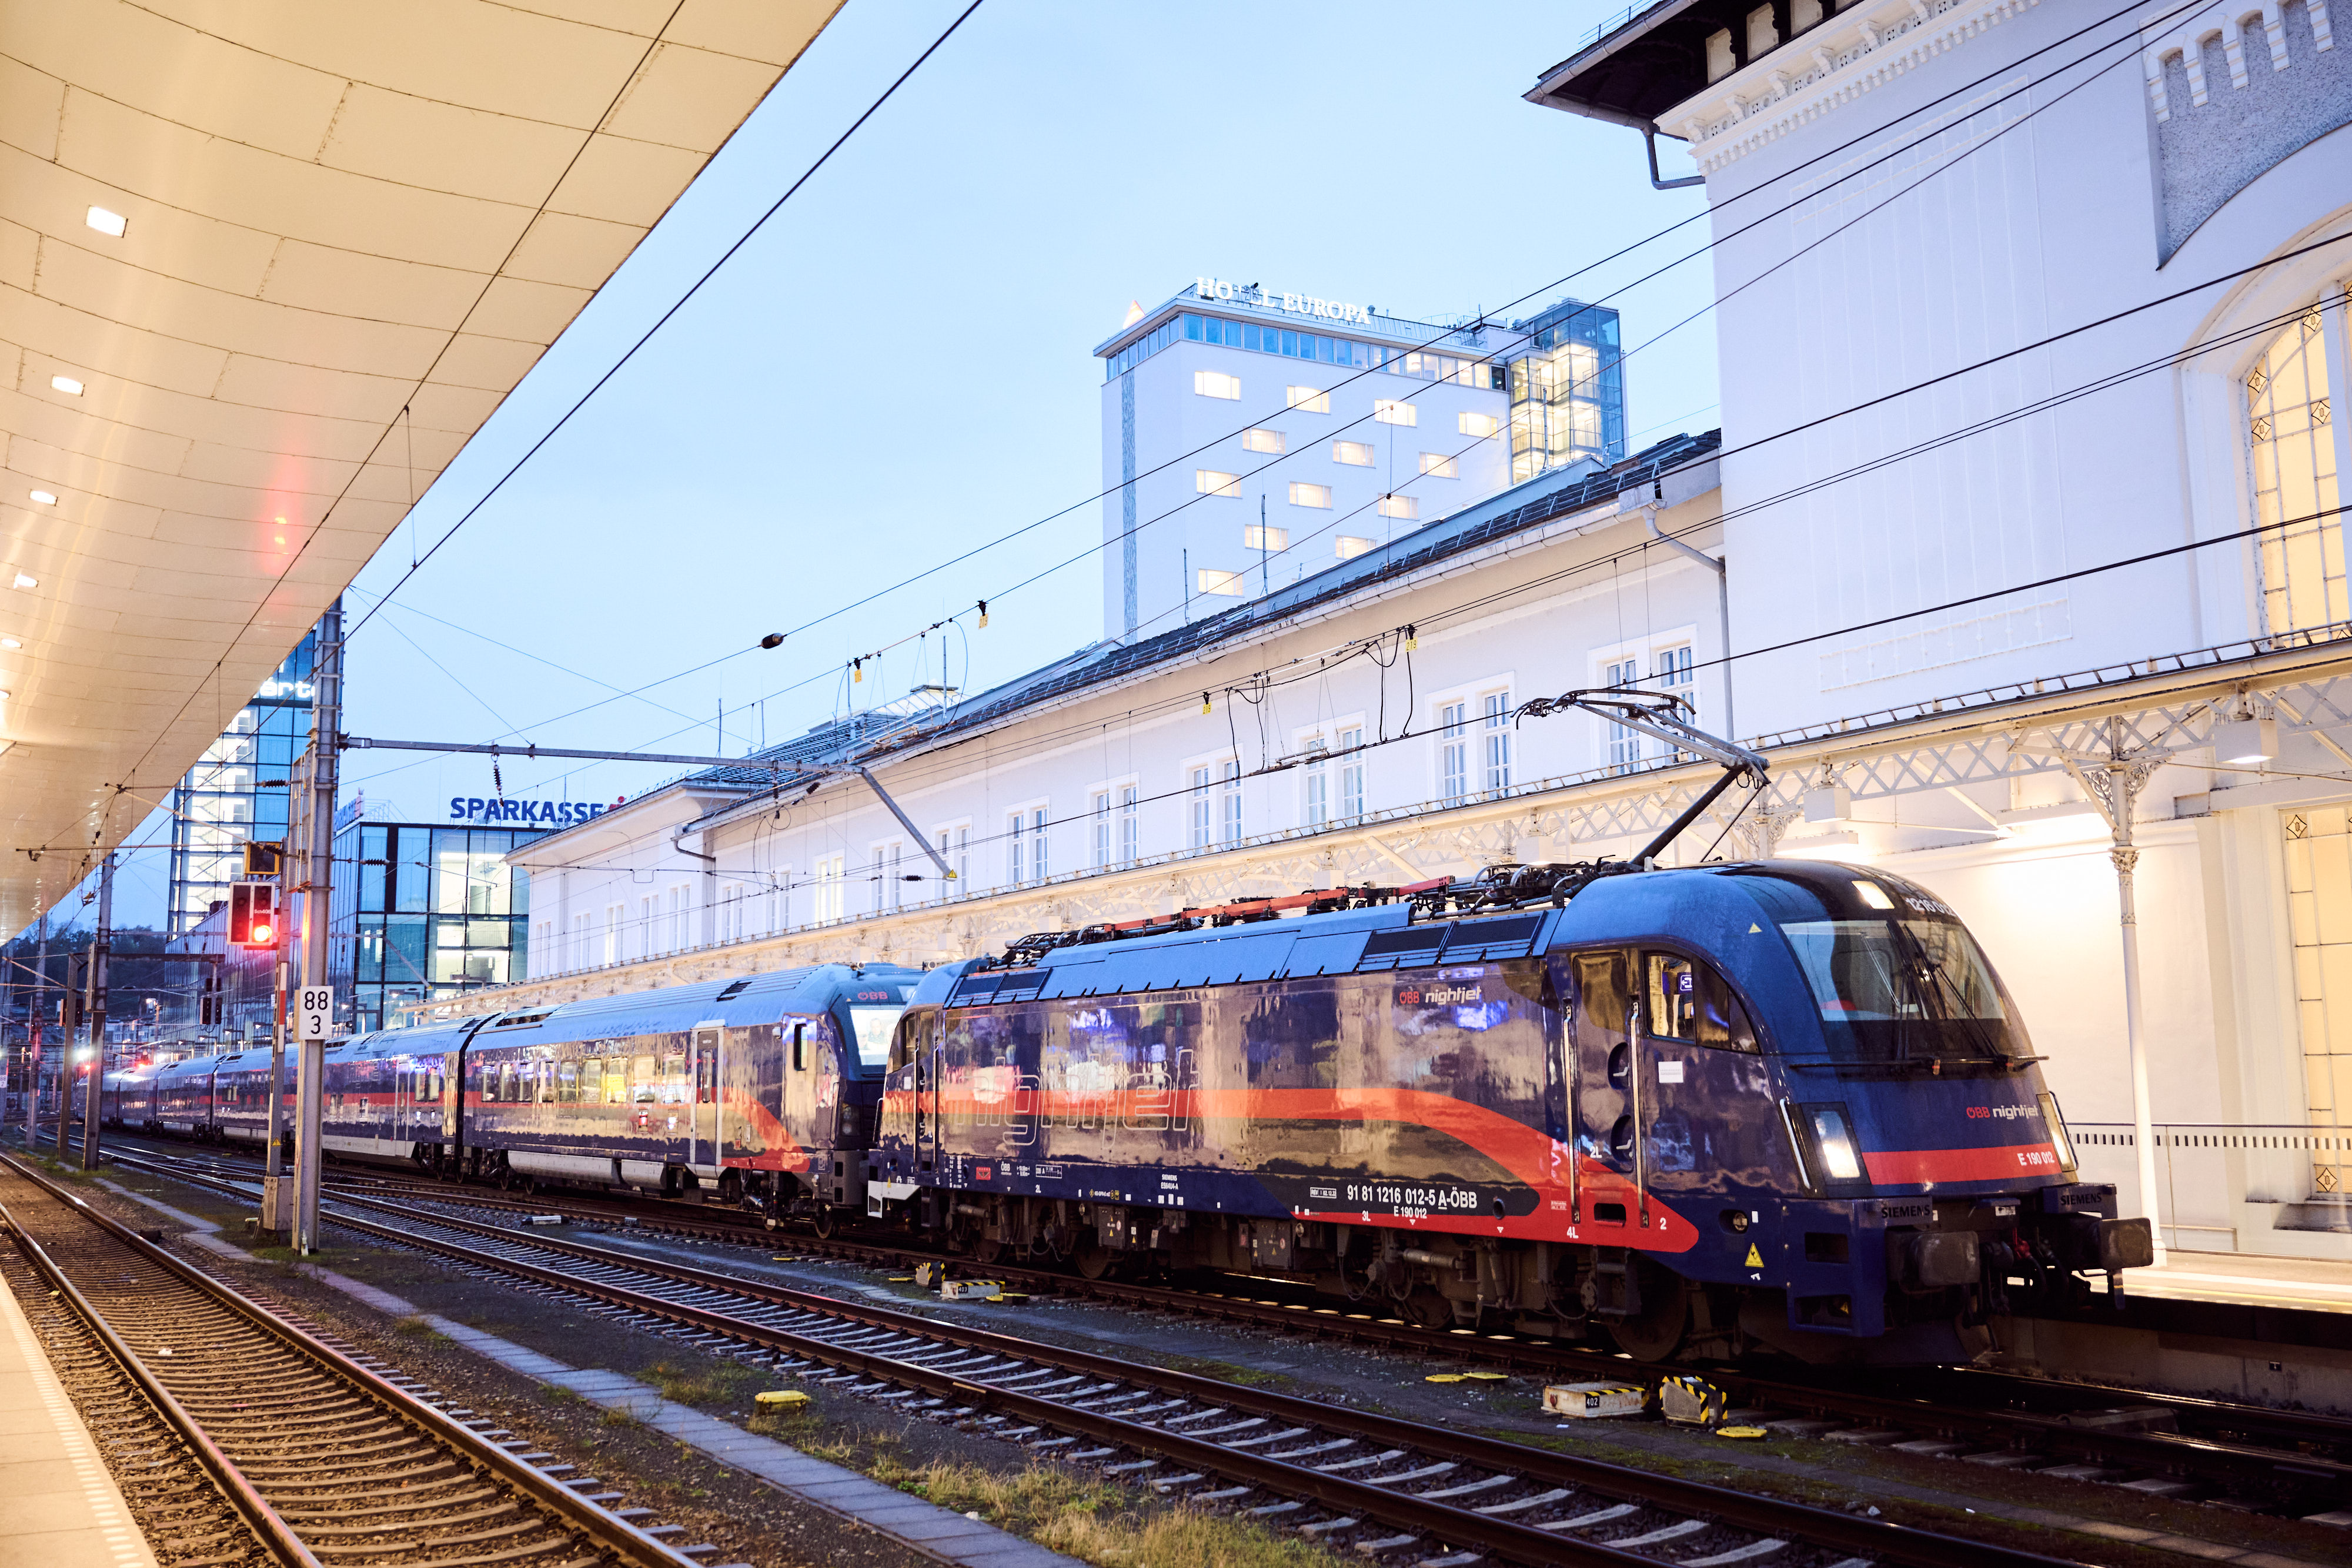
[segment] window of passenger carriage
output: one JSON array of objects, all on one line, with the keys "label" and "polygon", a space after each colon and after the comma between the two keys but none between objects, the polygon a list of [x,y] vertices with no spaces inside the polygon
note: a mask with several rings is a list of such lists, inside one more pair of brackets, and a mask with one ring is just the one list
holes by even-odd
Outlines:
[{"label": "window of passenger carriage", "polygon": [[555,1063],[553,1101],[559,1103],[577,1103],[579,1097],[579,1083],[583,1064],[573,1061],[564,1061]]},{"label": "window of passenger carriage", "polygon": [[604,1062],[601,1057],[590,1057],[583,1060],[579,1065],[579,1103],[602,1103],[604,1095]]},{"label": "window of passenger carriage", "polygon": [[653,1103],[664,1098],[664,1084],[656,1065],[657,1059],[652,1054],[635,1055],[630,1076],[633,1089],[630,1100],[638,1103]]},{"label": "window of passenger carriage", "polygon": [[1646,977],[1644,1012],[1648,1031],[1654,1038],[1694,1043],[1705,1047],[1751,1052],[1759,1051],[1755,1032],[1741,1004],[1720,976],[1707,964],[1678,955],[1654,951],[1645,956]]}]

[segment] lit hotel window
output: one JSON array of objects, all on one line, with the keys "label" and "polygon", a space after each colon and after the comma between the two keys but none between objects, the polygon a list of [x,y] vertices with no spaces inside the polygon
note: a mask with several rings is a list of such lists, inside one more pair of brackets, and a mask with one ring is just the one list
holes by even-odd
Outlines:
[{"label": "lit hotel window", "polygon": [[1280,551],[1287,549],[1289,540],[1287,528],[1258,525],[1246,525],[1244,530],[1244,545],[1246,549],[1271,551]]},{"label": "lit hotel window", "polygon": [[1286,451],[1286,444],[1283,432],[1261,428],[1251,428],[1244,431],[1242,438],[1244,450],[1253,452],[1280,455]]},{"label": "lit hotel window", "polygon": [[1370,466],[1374,465],[1373,447],[1369,444],[1341,440],[1334,442],[1333,455],[1336,461],[1354,465]]},{"label": "lit hotel window", "polygon": [[1291,482],[1288,488],[1289,503],[1295,506],[1328,508],[1331,506],[1329,486],[1304,482]]},{"label": "lit hotel window", "polygon": [[1222,372],[1203,370],[1195,371],[1194,389],[1197,395],[1232,400],[1238,400],[1242,394],[1239,378]]},{"label": "lit hotel window", "polygon": [[1374,404],[1374,417],[1379,422],[1394,425],[1412,426],[1417,424],[1417,407],[1412,403],[1397,400],[1377,399]]},{"label": "lit hotel window", "polygon": [[1203,595],[1242,596],[1244,591],[1243,573],[1208,569],[1200,569],[1197,574],[1197,591]]},{"label": "lit hotel window", "polygon": [[1457,425],[1460,434],[1477,438],[1492,438],[1499,433],[1500,422],[1497,417],[1488,414],[1465,412],[1458,415]]},{"label": "lit hotel window", "polygon": [[1421,455],[1421,471],[1423,475],[1452,479],[1458,477],[1458,466],[1454,457],[1424,452]]},{"label": "lit hotel window", "polygon": [[1351,559],[1371,549],[1375,542],[1371,539],[1349,536],[1339,536],[1336,541],[1336,553],[1339,559],[1343,560]]},{"label": "lit hotel window", "polygon": [[1308,386],[1292,385],[1286,388],[1287,403],[1290,408],[1306,412],[1326,414],[1330,413],[1328,393]]},{"label": "lit hotel window", "polygon": [[1238,498],[1238,476],[1233,474],[1212,470],[1196,470],[1196,490],[1202,494]]},{"label": "lit hotel window", "polygon": [[1381,497],[1376,505],[1380,515],[1393,518],[1413,519],[1418,517],[1418,503],[1415,497],[1398,495],[1388,495]]}]

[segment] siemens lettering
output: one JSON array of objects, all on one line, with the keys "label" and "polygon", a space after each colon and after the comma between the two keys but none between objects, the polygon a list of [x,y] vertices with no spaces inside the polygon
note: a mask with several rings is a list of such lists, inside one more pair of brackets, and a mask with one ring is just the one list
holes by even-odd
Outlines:
[{"label": "siemens lettering", "polygon": [[509,823],[546,827],[568,826],[604,814],[605,805],[582,802],[451,797],[449,821],[484,824]]}]

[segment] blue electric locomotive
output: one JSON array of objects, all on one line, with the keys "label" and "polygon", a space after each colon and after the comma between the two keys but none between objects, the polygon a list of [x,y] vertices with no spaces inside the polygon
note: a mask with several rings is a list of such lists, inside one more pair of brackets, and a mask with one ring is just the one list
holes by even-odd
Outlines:
[{"label": "blue electric locomotive", "polygon": [[1602,1333],[1633,1355],[1737,1354],[1759,1344],[1811,1360],[1961,1360],[1990,1343],[1985,1324],[2020,1291],[2075,1291],[2075,1274],[2149,1262],[2147,1221],[2116,1218],[2114,1188],[2077,1183],[2068,1134],[2013,1003],[1954,912],[1922,889],[1880,872],[1802,862],[1671,869],[1503,867],[1476,883],[1370,897],[1343,891],[1180,916],[1174,929],[1057,934],[927,976],[899,1028],[867,1189],[869,1214],[899,1216],[989,1260],[1003,1252],[1070,1258],[1089,1275],[1122,1265],[1290,1275],[1430,1324],[1489,1324],[1574,1339]]}]

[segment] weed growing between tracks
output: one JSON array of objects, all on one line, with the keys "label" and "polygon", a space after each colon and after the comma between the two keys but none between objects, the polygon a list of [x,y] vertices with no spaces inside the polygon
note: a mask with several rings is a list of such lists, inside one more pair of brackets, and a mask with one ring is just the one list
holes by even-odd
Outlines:
[{"label": "weed growing between tracks", "polygon": [[810,1406],[762,1410],[748,1422],[749,1429],[957,1512],[965,1513],[1047,1547],[1104,1568],[1340,1568],[1346,1558],[1236,1517],[1168,1503],[1080,1469],[1048,1462],[1003,1467],[948,1458],[910,1459],[900,1437],[886,1433],[859,1437]]}]

